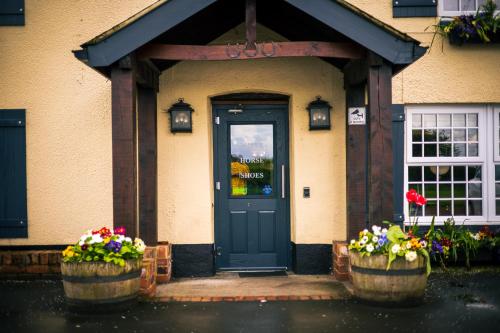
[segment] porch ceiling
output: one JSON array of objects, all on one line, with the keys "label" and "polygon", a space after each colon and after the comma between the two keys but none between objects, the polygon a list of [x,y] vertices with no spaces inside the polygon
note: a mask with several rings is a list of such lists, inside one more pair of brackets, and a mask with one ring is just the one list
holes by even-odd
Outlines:
[{"label": "porch ceiling", "polygon": [[[107,75],[112,64],[148,43],[196,45],[205,45],[245,21],[245,0],[161,0],[113,28],[82,45],[82,50],[74,51],[75,56],[90,66]],[[425,48],[419,46],[419,42],[374,18],[342,0],[257,0],[257,22],[276,32],[291,41],[351,42],[379,55],[393,65],[395,72],[407,66],[424,54]],[[174,65],[177,61],[153,60],[156,67],[162,71]],[[341,69],[348,63],[348,59],[324,58],[322,59]]]}]

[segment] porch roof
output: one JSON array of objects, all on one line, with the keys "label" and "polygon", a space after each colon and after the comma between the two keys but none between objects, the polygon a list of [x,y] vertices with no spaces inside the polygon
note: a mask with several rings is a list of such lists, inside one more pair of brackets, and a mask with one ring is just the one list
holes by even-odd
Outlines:
[{"label": "porch roof", "polygon": [[[82,49],[74,51],[76,58],[107,75],[109,66],[148,43],[207,44],[232,28],[245,21],[245,0],[160,0],[107,31],[81,45]],[[296,41],[303,40],[337,42],[352,42],[380,56],[393,65],[395,72],[407,66],[422,56],[425,52],[426,48],[420,46],[420,42],[375,18],[344,0],[278,0],[276,1],[257,1],[257,21],[288,39]],[[337,67],[342,68],[348,63],[345,59],[323,58]],[[177,61],[153,61],[158,69],[165,70]]]}]

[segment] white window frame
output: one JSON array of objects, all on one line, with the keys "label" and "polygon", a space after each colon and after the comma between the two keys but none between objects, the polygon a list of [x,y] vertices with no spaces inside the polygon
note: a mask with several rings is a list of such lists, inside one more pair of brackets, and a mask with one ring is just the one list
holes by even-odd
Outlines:
[{"label": "white window frame", "polygon": [[[453,11],[445,10],[444,7],[444,0],[439,0],[438,3],[438,15],[441,17],[451,17],[463,15],[474,14],[477,12],[477,8],[478,0],[476,0],[476,8],[475,10],[461,11],[463,10]],[[500,6],[498,6],[496,13],[500,12]],[[459,9],[460,7],[460,1],[459,3]]]},{"label": "white window frame", "polygon": [[[466,164],[482,166],[482,209],[483,215],[479,216],[456,217],[456,222],[460,224],[463,223],[469,225],[500,225],[500,216],[495,216],[495,164],[500,164],[500,153],[498,147],[500,143],[500,136],[497,129],[500,127],[499,115],[500,111],[500,105],[495,106],[487,105],[407,105],[405,108],[406,119],[405,130],[405,143],[404,192],[408,191],[408,167],[412,166],[457,165]],[[429,113],[475,113],[478,112],[479,144],[479,157],[411,157],[412,129],[412,115],[416,113],[422,114]],[[409,208],[405,197],[404,203],[405,225],[413,221],[413,216],[409,216]],[[420,225],[429,225],[433,218],[429,216],[420,216],[416,219]],[[450,216],[436,216],[435,223],[441,224]],[[491,142],[495,142],[495,149],[492,147]]]}]

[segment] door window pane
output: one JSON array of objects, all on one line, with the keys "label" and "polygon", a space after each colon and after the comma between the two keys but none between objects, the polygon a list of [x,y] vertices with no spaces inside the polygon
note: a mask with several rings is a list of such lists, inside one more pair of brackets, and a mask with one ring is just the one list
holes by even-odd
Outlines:
[{"label": "door window pane", "polygon": [[248,124],[243,125],[230,125],[230,136],[231,158],[230,164],[231,184],[231,195],[240,197],[243,196],[256,195],[269,196],[273,194],[274,188],[273,184],[274,164],[273,160],[274,156],[274,144],[273,125],[269,124]]}]

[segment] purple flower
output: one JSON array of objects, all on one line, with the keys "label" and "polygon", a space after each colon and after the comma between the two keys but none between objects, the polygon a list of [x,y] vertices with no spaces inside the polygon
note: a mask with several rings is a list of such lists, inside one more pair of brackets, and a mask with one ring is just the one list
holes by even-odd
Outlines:
[{"label": "purple flower", "polygon": [[114,252],[117,253],[121,250],[122,244],[119,242],[117,242],[112,240],[108,243],[107,243],[105,247],[109,250]]},{"label": "purple flower", "polygon": [[432,252],[437,253],[441,253],[441,254],[443,253],[443,249],[442,247],[437,241],[433,240],[432,243]]}]

